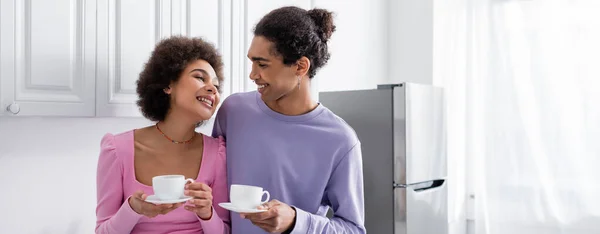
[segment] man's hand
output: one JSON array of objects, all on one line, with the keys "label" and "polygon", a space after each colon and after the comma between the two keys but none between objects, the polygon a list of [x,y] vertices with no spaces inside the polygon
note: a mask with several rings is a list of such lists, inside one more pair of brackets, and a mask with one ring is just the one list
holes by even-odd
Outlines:
[{"label": "man's hand", "polygon": [[257,208],[260,209],[265,209],[268,211],[257,213],[240,213],[241,217],[250,220],[253,224],[270,233],[281,233],[293,228],[296,212],[293,208],[288,205],[277,200],[272,200]]}]

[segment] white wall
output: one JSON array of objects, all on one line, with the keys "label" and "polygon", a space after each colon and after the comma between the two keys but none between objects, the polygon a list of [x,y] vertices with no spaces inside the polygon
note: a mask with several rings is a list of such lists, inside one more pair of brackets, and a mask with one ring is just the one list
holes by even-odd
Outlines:
[{"label": "white wall", "polygon": [[16,118],[0,117],[0,184],[2,188],[0,195],[0,233],[93,233],[95,222],[95,175],[100,139],[107,132],[117,132],[145,125],[143,120],[137,119],[100,119],[78,118]]},{"label": "white wall", "polygon": [[389,37],[388,50],[390,51],[388,65],[389,77],[389,81],[393,83],[406,82],[410,82],[426,84],[432,84],[433,74],[433,12],[434,0],[390,0],[388,9],[389,19],[388,29],[389,31]]},{"label": "white wall", "polygon": [[388,35],[387,28],[388,22],[387,13],[388,1],[344,0],[325,0],[321,1],[317,0],[314,6],[327,9],[335,13],[336,32],[334,32],[329,42],[330,46],[331,57],[327,65],[318,72],[316,78],[319,91],[328,91],[370,89],[376,88],[377,84],[388,83],[387,61],[388,57]]},{"label": "white wall", "polygon": [[[153,124],[142,118],[56,118],[22,117],[16,118],[0,117],[0,206],[0,233],[55,233],[74,234],[93,233],[95,225],[96,186],[95,181],[96,166],[101,138],[105,133],[117,133]],[[199,128],[199,132],[208,133],[211,126]]]}]

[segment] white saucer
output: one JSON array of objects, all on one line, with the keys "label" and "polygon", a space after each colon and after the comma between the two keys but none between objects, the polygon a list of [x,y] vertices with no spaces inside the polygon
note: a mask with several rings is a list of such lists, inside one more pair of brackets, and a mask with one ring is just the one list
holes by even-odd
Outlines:
[{"label": "white saucer", "polygon": [[193,197],[184,196],[178,199],[168,200],[162,200],[158,198],[158,197],[154,195],[151,195],[147,197],[145,201],[150,203],[157,204],[171,204],[184,202],[192,199]]},{"label": "white saucer", "polygon": [[219,203],[219,207],[220,206],[225,209],[239,213],[258,213],[263,212],[268,210],[253,209],[243,208],[237,207],[231,203]]}]

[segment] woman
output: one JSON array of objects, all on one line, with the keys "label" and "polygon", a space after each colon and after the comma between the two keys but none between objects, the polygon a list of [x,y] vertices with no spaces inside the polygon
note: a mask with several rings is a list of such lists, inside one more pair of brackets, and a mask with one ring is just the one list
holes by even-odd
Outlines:
[{"label": "woman", "polygon": [[[102,139],[97,171],[97,205],[96,212],[97,220],[96,233],[229,233],[229,212],[214,204],[228,201],[226,178],[226,158],[223,138],[214,138],[194,132],[197,126],[212,116],[219,102],[219,85],[223,80],[223,65],[221,57],[211,44],[196,38],[172,37],[162,41],[157,45],[137,82],[138,105],[146,118],[157,123],[154,125],[117,134],[106,134]],[[196,181],[185,185],[185,195],[194,197],[186,203],[156,205],[145,200],[153,193],[152,182],[153,176],[179,174]]]},{"label": "woman", "polygon": [[[232,233],[257,234],[266,232],[273,233],[365,233],[362,162],[360,143],[352,128],[327,108],[315,101],[310,95],[310,81],[329,59],[327,43],[335,29],[331,12],[323,9],[306,10],[296,7],[283,7],[270,12],[259,21],[254,30],[254,36],[247,56],[252,62],[250,79],[256,83],[258,91],[233,94],[226,99],[218,112],[213,136],[225,136],[228,143],[228,176],[230,184],[243,184],[263,187],[275,199],[263,205],[266,212],[232,216]],[[332,219],[324,217],[329,207],[333,209],[334,215]]]}]

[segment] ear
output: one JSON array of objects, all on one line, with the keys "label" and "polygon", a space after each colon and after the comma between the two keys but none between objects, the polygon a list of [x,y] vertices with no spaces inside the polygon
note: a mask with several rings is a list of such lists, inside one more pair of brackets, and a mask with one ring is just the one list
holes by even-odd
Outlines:
[{"label": "ear", "polygon": [[307,57],[303,56],[296,62],[297,67],[296,72],[296,76],[300,76],[302,77],[308,74],[308,72],[310,68],[310,61]]},{"label": "ear", "polygon": [[163,89],[164,92],[169,95],[171,94],[171,88],[169,85],[168,87]]}]

